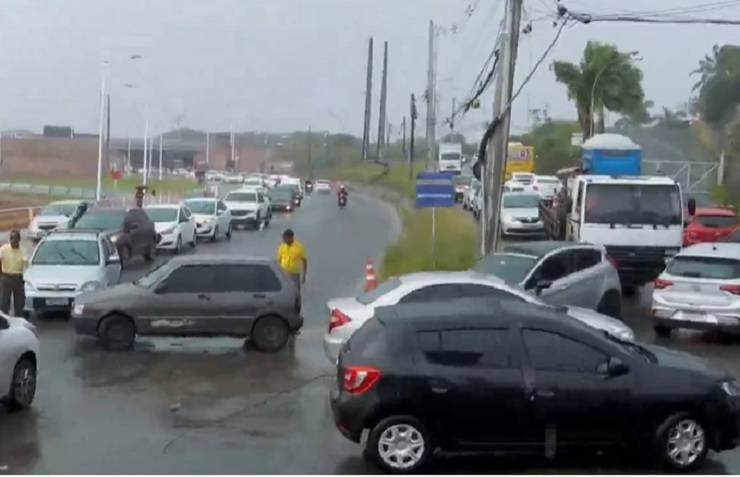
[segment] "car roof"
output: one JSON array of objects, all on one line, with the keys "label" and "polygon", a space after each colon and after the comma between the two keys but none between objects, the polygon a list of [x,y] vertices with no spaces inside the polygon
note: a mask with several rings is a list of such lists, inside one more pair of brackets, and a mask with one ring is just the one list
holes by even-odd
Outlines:
[{"label": "car roof", "polygon": [[100,231],[91,229],[59,229],[53,230],[43,239],[45,240],[68,240],[71,238],[85,240],[96,240],[100,237],[101,233]]},{"label": "car roof", "polygon": [[502,253],[514,253],[534,256],[540,258],[556,250],[560,249],[577,248],[582,247],[599,248],[591,244],[565,241],[550,241],[542,240],[523,243],[518,243],[505,246]]},{"label": "car roof", "polygon": [[672,185],[678,185],[673,178],[662,176],[617,176],[595,175],[583,175],[575,177],[578,180],[594,184],[616,184],[620,185],[643,184]]},{"label": "car roof", "polygon": [[197,254],[199,255],[185,256],[177,256],[172,258],[168,263],[177,264],[247,264],[270,264],[275,261],[271,258],[267,257],[227,255],[223,254]]},{"label": "car roof", "polygon": [[436,283],[453,282],[463,282],[472,280],[493,282],[502,284],[506,283],[499,278],[488,274],[483,274],[469,269],[464,271],[436,271],[416,272],[396,277],[404,284],[416,284],[432,282]]},{"label": "car roof", "polygon": [[697,206],[695,215],[707,215],[718,216],[733,217],[737,217],[736,211],[732,209],[717,207],[704,207],[700,208]]},{"label": "car roof", "polygon": [[195,197],[193,198],[188,198],[183,201],[186,202],[191,202],[195,201],[208,202],[214,202],[220,200],[220,199],[212,197]]},{"label": "car roof", "polygon": [[91,207],[93,208],[88,208],[84,215],[86,215],[97,212],[126,212],[130,210],[125,207],[98,206]]},{"label": "car roof", "polygon": [[146,209],[165,209],[176,208],[178,209],[182,206],[179,204],[152,204],[144,207]]},{"label": "car roof", "polygon": [[536,179],[538,180],[545,179],[549,180],[560,181],[560,180],[557,176],[551,175],[536,175]]},{"label": "car roof", "polygon": [[701,243],[684,248],[675,256],[680,257],[707,257],[724,258],[740,260],[740,243],[724,242],[718,242],[714,243]]}]

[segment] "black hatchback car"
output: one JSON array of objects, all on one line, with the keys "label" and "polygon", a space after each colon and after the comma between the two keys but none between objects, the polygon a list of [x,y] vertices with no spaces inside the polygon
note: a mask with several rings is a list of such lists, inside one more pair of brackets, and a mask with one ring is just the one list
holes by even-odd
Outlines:
[{"label": "black hatchback car", "polygon": [[554,457],[558,451],[569,449],[623,447],[638,451],[649,450],[655,458],[675,471],[694,469],[703,462],[709,449],[717,451],[735,448],[739,441],[740,387],[731,376],[710,369],[696,357],[660,347],[622,341],[542,307],[505,300],[467,299],[444,303],[409,304],[376,309],[376,315],[354,334],[338,357],[338,386],[330,395],[335,424],[344,436],[358,443],[366,436],[364,456],[390,472],[412,472],[425,464],[435,450],[462,452],[530,453]]},{"label": "black hatchback car", "polygon": [[122,266],[127,265],[132,257],[141,256],[148,261],[153,260],[158,239],[154,224],[143,209],[135,208],[130,209],[106,207],[94,207],[84,212],[80,219],[76,221],[74,228],[97,230],[105,233],[115,245],[121,259]]}]

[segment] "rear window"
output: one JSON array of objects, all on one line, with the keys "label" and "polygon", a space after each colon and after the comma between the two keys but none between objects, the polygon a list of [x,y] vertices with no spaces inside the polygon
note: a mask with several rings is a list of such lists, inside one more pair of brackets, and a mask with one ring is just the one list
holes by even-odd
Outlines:
[{"label": "rear window", "polygon": [[378,287],[373,290],[363,294],[357,298],[357,301],[365,305],[372,303],[380,297],[394,290],[400,286],[401,282],[398,278],[394,278],[381,283]]},{"label": "rear window", "polygon": [[676,256],[671,262],[667,268],[667,272],[675,276],[711,279],[740,279],[740,260],[726,258],[706,257]]},{"label": "rear window", "polygon": [[511,367],[511,357],[506,343],[507,329],[449,329],[445,330],[417,332],[417,341],[427,360],[431,363],[448,366],[465,367],[505,368]]},{"label": "rear window", "polygon": [[474,265],[473,269],[477,272],[494,275],[502,279],[509,284],[516,284],[522,282],[537,261],[535,257],[507,254],[492,254],[481,259]]},{"label": "rear window", "polygon": [[385,326],[379,320],[372,318],[356,331],[346,345],[345,350],[351,353],[353,358],[367,358],[376,357],[385,353],[386,349],[385,336]]},{"label": "rear window", "polygon": [[705,227],[712,228],[721,228],[732,227],[738,223],[738,218],[733,216],[711,215],[697,215],[694,220]]}]

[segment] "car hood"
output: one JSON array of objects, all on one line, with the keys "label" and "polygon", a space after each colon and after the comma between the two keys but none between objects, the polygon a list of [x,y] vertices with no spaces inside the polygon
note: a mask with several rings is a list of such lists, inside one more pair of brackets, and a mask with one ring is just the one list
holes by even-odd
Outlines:
[{"label": "car hood", "polygon": [[509,217],[538,218],[539,216],[539,212],[538,208],[512,208],[508,209],[504,208],[506,209],[502,209],[502,217]]},{"label": "car hood", "polygon": [[729,379],[732,377],[728,373],[711,366],[707,361],[689,353],[678,351],[655,345],[643,344],[644,347],[654,354],[658,361],[658,364],[662,367],[699,374],[719,380],[724,379]]},{"label": "car hood", "polygon": [[177,226],[177,222],[155,222],[155,230],[157,233],[161,233],[166,230],[175,228]]},{"label": "car hood", "polygon": [[46,215],[42,216],[37,216],[33,218],[33,223],[38,224],[64,224],[69,222],[70,219],[71,218],[63,215]]},{"label": "car hood", "polygon": [[256,211],[259,207],[257,203],[249,202],[237,202],[225,201],[225,203],[229,209],[235,210],[239,210]]},{"label": "car hood", "polygon": [[203,222],[209,219],[215,218],[218,216],[214,214],[199,214],[193,213],[192,216],[197,222]]},{"label": "car hood", "polygon": [[574,306],[566,306],[568,315],[594,328],[605,331],[614,336],[620,339],[628,341],[635,341],[635,336],[633,330],[626,325],[621,321],[590,309]]},{"label": "car hood", "polygon": [[78,287],[87,282],[100,280],[102,274],[99,266],[80,266],[58,265],[30,265],[24,273],[24,279],[35,287],[40,285],[57,284],[76,284]]},{"label": "car hood", "polygon": [[145,289],[129,283],[125,284],[121,284],[108,288],[94,291],[82,294],[75,300],[76,304],[88,304],[86,305],[108,304],[112,302],[127,304],[130,300],[134,300],[141,297],[142,293],[146,293]]}]

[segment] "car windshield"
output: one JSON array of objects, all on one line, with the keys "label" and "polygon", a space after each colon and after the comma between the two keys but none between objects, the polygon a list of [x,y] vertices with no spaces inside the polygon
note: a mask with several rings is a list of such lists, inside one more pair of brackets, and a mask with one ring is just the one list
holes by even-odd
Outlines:
[{"label": "car windshield", "polygon": [[399,287],[401,283],[400,279],[396,278],[392,278],[382,283],[376,288],[359,296],[357,299],[357,301],[365,305],[372,303],[380,297],[394,290]]},{"label": "car windshield", "polygon": [[209,200],[187,200],[184,204],[195,214],[215,214],[216,206],[216,202]]},{"label": "car windshield", "polygon": [[113,210],[95,210],[86,212],[74,227],[82,230],[88,228],[88,229],[111,230],[118,229],[122,227],[126,211],[122,209],[117,209]]},{"label": "car windshield", "polygon": [[461,159],[461,155],[458,153],[442,153],[441,156],[441,160],[445,161],[450,160],[452,160],[457,161]]},{"label": "car windshield", "polygon": [[226,201],[235,202],[257,202],[257,194],[252,192],[234,192],[227,195],[225,199]]},{"label": "car windshield", "polygon": [[505,209],[520,208],[537,208],[540,200],[540,196],[533,194],[514,194],[510,195],[504,195],[503,200],[503,206]]},{"label": "car windshield", "polygon": [[709,257],[689,256],[684,255],[677,256],[671,261],[666,270],[670,275],[685,277],[709,279],[722,279],[727,280],[740,279],[740,258],[736,259],[727,258]]},{"label": "car windshield", "polygon": [[503,253],[497,253],[482,258],[474,265],[473,269],[478,272],[494,275],[502,279],[508,284],[518,284],[522,282],[532,268],[537,262],[537,258],[529,256]]},{"label": "car windshield", "polygon": [[723,228],[732,227],[738,224],[738,219],[736,216],[716,215],[697,215],[694,220],[703,226],[709,228]]},{"label": "car windshield", "polygon": [[270,193],[271,199],[276,199],[291,200],[294,192],[293,188],[279,187],[280,188],[273,189]]},{"label": "car windshield", "polygon": [[149,208],[144,209],[152,222],[173,222],[177,221],[178,209],[174,208]]},{"label": "car windshield", "polygon": [[98,242],[94,240],[71,240],[46,240],[41,243],[35,253],[32,260],[32,265],[52,265],[85,266],[98,265],[100,259]]},{"label": "car windshield", "polygon": [[620,184],[589,184],[586,190],[585,209],[585,219],[586,223],[607,224],[620,224],[680,225],[682,218],[682,210],[678,185]]},{"label": "car windshield", "polygon": [[38,215],[41,216],[62,216],[71,217],[75,212],[78,206],[77,204],[51,204],[41,209]]},{"label": "car windshield", "polygon": [[171,272],[172,268],[171,264],[168,262],[163,262],[154,268],[148,273],[132,283],[135,285],[140,286],[146,288],[150,288],[157,283]]}]

